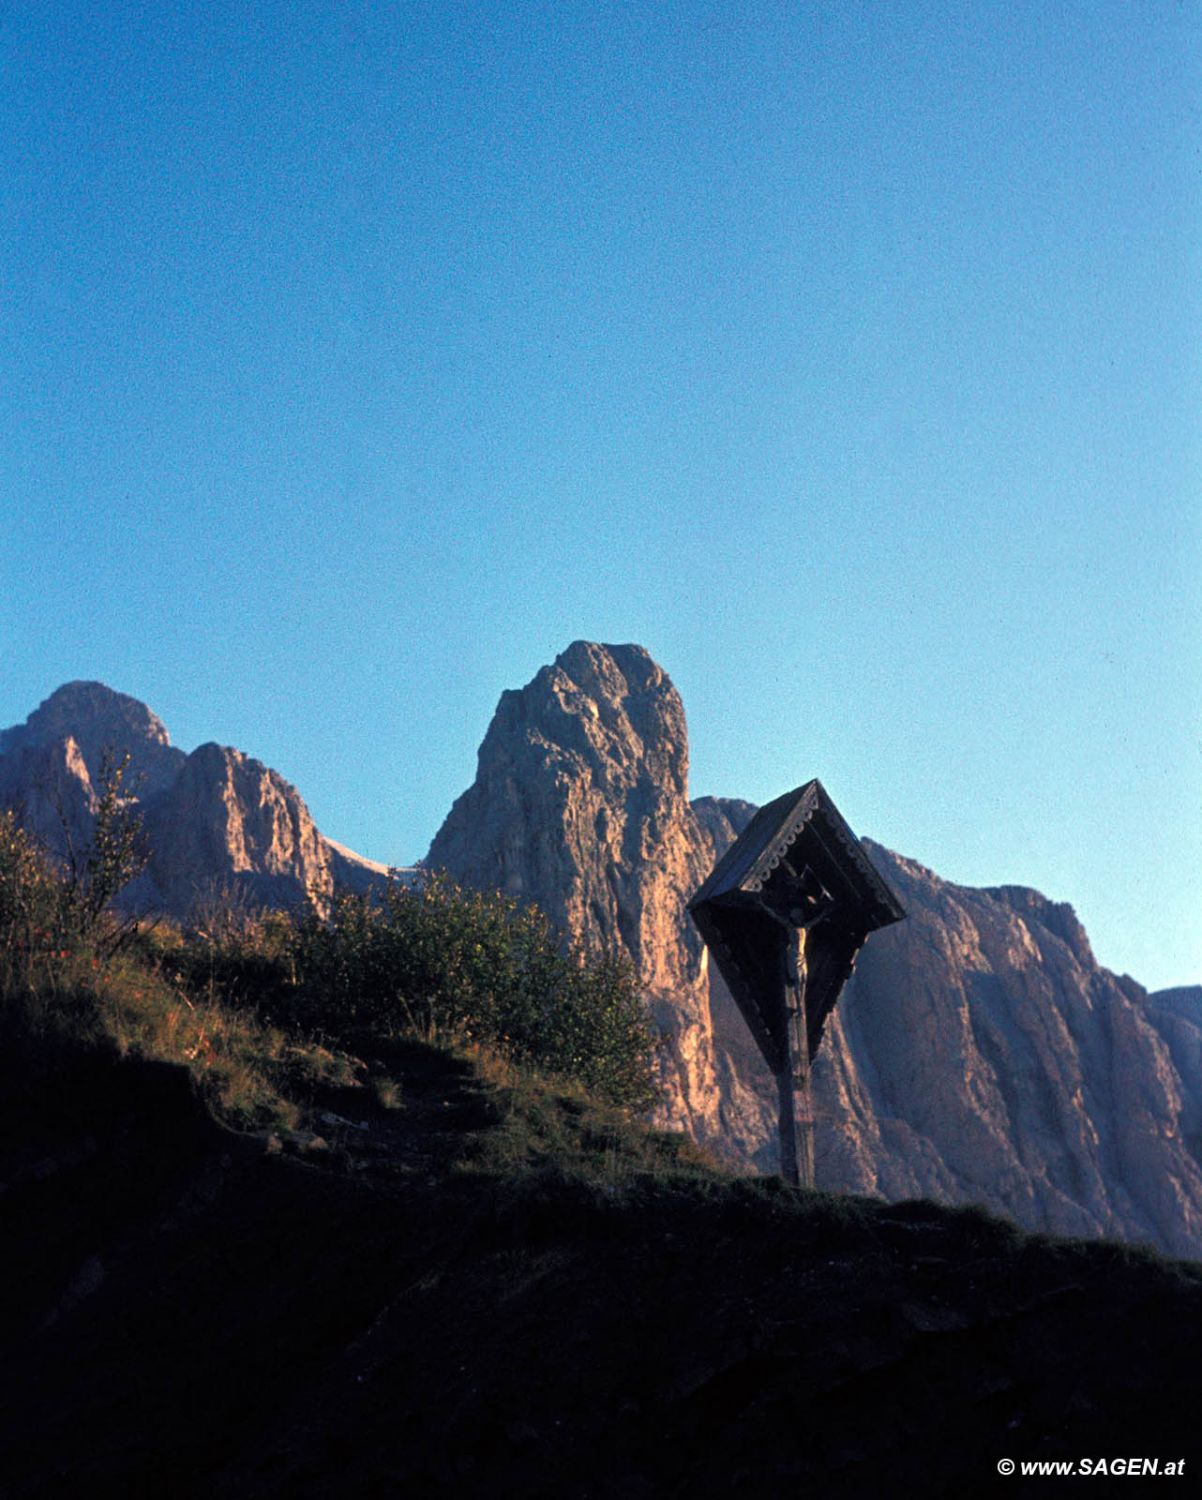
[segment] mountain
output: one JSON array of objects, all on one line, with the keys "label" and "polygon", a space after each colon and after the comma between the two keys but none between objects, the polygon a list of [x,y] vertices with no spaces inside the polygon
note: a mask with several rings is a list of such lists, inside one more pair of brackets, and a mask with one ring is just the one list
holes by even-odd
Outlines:
[{"label": "mountain", "polygon": [[122,894],[122,903],[131,909],[164,911],[185,919],[216,900],[289,907],[328,900],[337,883],[359,890],[380,876],[382,868],[325,839],[317,830],[300,794],[275,771],[239,751],[208,742],[188,755],[172,745],[166,728],[153,712],[137,700],[97,682],[71,682],[59,688],[21,724],[0,733],[0,807],[16,808],[26,828],[59,857],[86,850],[93,832],[97,798],[107,762],[130,755],[124,784],[143,818],[151,853],[147,871]]},{"label": "mountain", "polygon": [[[921,1195],[946,1202],[981,1201],[1034,1229],[1150,1240],[1176,1254],[1202,1255],[1202,988],[1147,993],[1132,980],[1101,969],[1071,908],[1020,886],[968,889],[866,839],[871,858],[902,900],[908,919],[871,937],[832,1022],[814,1071],[819,1185],[896,1199]],[[521,690],[505,692],[481,746],[476,780],[453,806],[427,858],[465,883],[537,902],[560,928],[587,943],[621,946],[638,965],[653,1021],[664,1037],[662,1123],[678,1125],[732,1162],[774,1170],[776,1093],[742,1020],[686,915],[687,900],[756,810],[748,801],[710,797],[689,801],[687,729],[683,705],[668,676],[641,647],[576,642]],[[216,899],[289,906],[328,900],[336,885],[362,890],[381,879],[385,869],[322,837],[298,792],[273,770],[239,751],[208,743],[185,755],[148,707],[99,683],[76,682],[60,688],[22,724],[0,733],[0,806],[16,806],[29,829],[60,854],[88,845],[107,753],[131,755],[127,783],[143,817],[153,853],[147,871],[122,897],[126,905],[195,917]],[[825,768],[800,765],[798,780]]]},{"label": "mountain", "polygon": [[[1178,1254],[1202,1254],[1202,1000],[1195,991],[1156,997],[1099,967],[1072,908],[1017,885],[980,890],[954,885],[912,861],[865,840],[873,861],[900,898],[909,919],[870,938],[829,1030],[815,1073],[818,1185],[897,1198],[924,1196],[946,1202],[981,1201],[1031,1228],[1152,1241]],[[504,693],[480,749],[476,779],[451,810],[425,861],[471,886],[497,887],[541,905],[558,925],[582,941],[625,947],[643,976],[653,1017],[664,1035],[665,1118],[733,1159],[771,1170],[775,1164],[776,1090],[718,973],[710,969],[684,908],[693,890],[756,810],[738,799],[688,798],[688,741],[683,705],[669,678],[641,646],[576,642],[521,690]],[[821,767],[798,766],[799,782]]]}]

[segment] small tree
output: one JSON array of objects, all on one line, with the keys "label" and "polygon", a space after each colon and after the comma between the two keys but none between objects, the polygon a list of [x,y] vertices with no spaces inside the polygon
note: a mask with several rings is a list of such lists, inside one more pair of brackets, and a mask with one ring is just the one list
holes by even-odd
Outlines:
[{"label": "small tree", "polygon": [[104,932],[102,919],[115,897],[143,872],[149,860],[149,847],[135,799],[124,788],[131,757],[128,751],[118,759],[108,748],[102,754],[97,801],[91,839],[82,861],[68,838],[68,865],[64,900],[76,935],[111,953],[137,929],[135,920],[110,925]]},{"label": "small tree", "polygon": [[102,758],[100,781],[101,792],[97,807],[91,847],[86,860],[85,907],[94,918],[144,870],[149,860],[149,849],[142,818],[133,799],[125,793],[124,784],[131,757],[128,752],[117,762],[107,751]]}]

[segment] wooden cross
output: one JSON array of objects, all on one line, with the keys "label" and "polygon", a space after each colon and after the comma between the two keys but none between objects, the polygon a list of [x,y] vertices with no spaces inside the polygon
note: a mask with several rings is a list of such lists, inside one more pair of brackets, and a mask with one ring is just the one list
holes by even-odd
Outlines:
[{"label": "wooden cross", "polygon": [[781,1172],[791,1183],[814,1186],[814,1126],[810,1071],[825,1025],[853,968],[856,954],[871,931],[901,919],[905,913],[818,781],[809,782],[760,809],[694,896],[688,908],[774,1076],[778,1087]]}]

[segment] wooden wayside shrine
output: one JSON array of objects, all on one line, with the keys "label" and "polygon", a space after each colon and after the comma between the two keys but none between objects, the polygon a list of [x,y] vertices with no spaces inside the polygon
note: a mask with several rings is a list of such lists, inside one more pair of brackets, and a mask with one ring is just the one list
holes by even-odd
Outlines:
[{"label": "wooden wayside shrine", "polygon": [[779,1085],[781,1173],[795,1184],[814,1186],[814,1155],[810,1071],[826,1023],[854,966],[856,955],[871,932],[904,918],[904,911],[818,780],[813,780],[762,807],[695,894],[688,909]]}]

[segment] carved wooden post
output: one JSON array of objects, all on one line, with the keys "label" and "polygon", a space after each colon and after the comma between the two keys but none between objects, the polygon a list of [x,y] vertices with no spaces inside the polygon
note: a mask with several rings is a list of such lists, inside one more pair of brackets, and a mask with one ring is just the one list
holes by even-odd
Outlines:
[{"label": "carved wooden post", "polygon": [[796,928],[789,933],[785,948],[786,1060],[778,1075],[781,1169],[786,1180],[803,1187],[813,1187],[815,1178],[813,1117],[806,1011],[805,928]]}]

